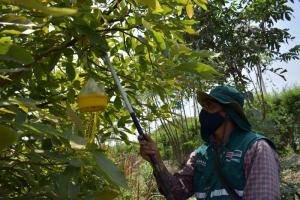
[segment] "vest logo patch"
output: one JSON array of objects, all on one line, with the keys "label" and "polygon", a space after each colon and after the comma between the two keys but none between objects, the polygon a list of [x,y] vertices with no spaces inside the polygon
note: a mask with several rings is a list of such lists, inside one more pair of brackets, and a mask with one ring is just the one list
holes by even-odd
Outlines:
[{"label": "vest logo patch", "polygon": [[204,167],[206,166],[206,161],[205,160],[197,159],[196,164],[199,164]]},{"label": "vest logo patch", "polygon": [[240,150],[233,150],[235,151],[230,151],[226,152],[225,157],[226,157],[226,161],[228,162],[233,161],[233,162],[237,162],[239,163],[242,156],[242,151]]}]

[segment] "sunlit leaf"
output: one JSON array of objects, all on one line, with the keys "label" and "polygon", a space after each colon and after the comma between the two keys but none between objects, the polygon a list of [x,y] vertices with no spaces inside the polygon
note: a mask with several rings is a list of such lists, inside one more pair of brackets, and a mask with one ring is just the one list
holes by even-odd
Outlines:
[{"label": "sunlit leaf", "polygon": [[11,81],[11,80],[8,75],[1,75],[0,73],[0,78],[4,80]]},{"label": "sunlit leaf", "polygon": [[3,107],[0,107],[0,113],[5,113],[14,114],[16,113]]},{"label": "sunlit leaf", "polygon": [[18,35],[22,34],[22,32],[15,30],[4,30],[0,32],[2,34],[14,35]]},{"label": "sunlit leaf", "polygon": [[40,3],[36,0],[0,0],[0,2],[3,2],[17,4],[24,7],[38,10],[46,14],[54,16],[73,15],[77,13],[77,11],[76,9],[66,8],[48,7],[47,7]]},{"label": "sunlit leaf", "polygon": [[204,10],[207,11],[207,6],[206,6],[208,2],[206,1],[208,0],[193,0],[194,2]]},{"label": "sunlit leaf", "polygon": [[143,26],[147,29],[150,30],[152,30],[151,24],[148,22],[143,18],[142,21]]},{"label": "sunlit leaf", "polygon": [[138,0],[139,2],[140,3],[149,7],[155,11],[161,11],[162,9],[160,4],[158,0]]},{"label": "sunlit leaf", "polygon": [[186,5],[186,11],[189,18],[192,18],[194,14],[193,4],[190,2]]},{"label": "sunlit leaf", "polygon": [[166,46],[164,38],[164,34],[162,32],[152,31],[154,36],[155,40],[159,46],[162,50],[166,48]]},{"label": "sunlit leaf", "polygon": [[7,37],[1,37],[0,40],[0,44],[5,44],[3,43],[10,44],[12,43],[12,40],[10,36],[5,36]]},{"label": "sunlit leaf", "polygon": [[194,29],[190,27],[187,27],[183,30],[186,32],[192,35],[198,34],[197,33]]},{"label": "sunlit leaf", "polygon": [[183,6],[178,6],[177,9],[177,15],[180,16],[181,15],[183,10]]},{"label": "sunlit leaf", "polygon": [[193,25],[199,22],[195,20],[183,20],[182,23],[186,25]]}]

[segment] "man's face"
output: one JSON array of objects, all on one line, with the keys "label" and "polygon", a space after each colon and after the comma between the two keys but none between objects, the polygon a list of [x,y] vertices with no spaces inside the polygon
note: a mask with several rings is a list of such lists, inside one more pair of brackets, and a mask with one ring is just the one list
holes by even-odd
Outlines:
[{"label": "man's face", "polygon": [[225,117],[225,112],[224,112],[222,107],[221,104],[218,103],[214,101],[210,100],[206,100],[205,102],[204,100],[202,107],[203,105],[203,109],[210,113],[218,113],[222,116]]}]

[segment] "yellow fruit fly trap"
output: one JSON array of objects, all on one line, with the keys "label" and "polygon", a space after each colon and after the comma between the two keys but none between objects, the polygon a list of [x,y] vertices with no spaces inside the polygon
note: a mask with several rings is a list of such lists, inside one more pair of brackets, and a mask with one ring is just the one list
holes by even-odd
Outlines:
[{"label": "yellow fruit fly trap", "polygon": [[77,99],[79,108],[80,111],[85,112],[94,112],[103,111],[106,107],[108,102],[108,98],[103,86],[101,85],[97,85],[97,84],[94,79],[90,78],[86,84],[81,90],[79,94]]},{"label": "yellow fruit fly trap", "polygon": [[85,135],[88,141],[88,143],[93,143],[95,138],[95,136],[97,129],[97,116],[96,112],[100,112],[104,110],[106,107],[108,102],[108,98],[103,85],[98,85],[93,78],[89,78],[88,82],[86,84],[81,90],[79,94],[77,99],[79,110],[83,112],[90,112],[90,118],[87,123],[87,128],[85,132]]}]

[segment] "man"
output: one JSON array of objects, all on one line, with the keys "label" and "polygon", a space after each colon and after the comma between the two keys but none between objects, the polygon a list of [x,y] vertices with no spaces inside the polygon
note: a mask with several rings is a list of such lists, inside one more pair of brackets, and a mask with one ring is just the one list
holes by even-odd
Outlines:
[{"label": "man", "polygon": [[[265,137],[254,133],[243,111],[244,98],[235,88],[228,86],[219,86],[210,91],[210,95],[203,92],[198,92],[198,100],[202,108],[199,116],[201,127],[201,136],[205,143],[192,153],[189,159],[183,169],[173,175],[170,174],[163,163],[158,150],[155,144],[148,135],[145,140],[140,141],[140,149],[142,157],[149,161],[149,155],[153,155],[157,159],[164,174],[167,177],[170,190],[176,200],[184,200],[195,194],[197,199],[214,199],[218,200],[222,199],[267,200],[273,200],[280,199],[279,178],[279,161],[278,156],[271,141]],[[157,181],[159,186],[162,184]]]}]

